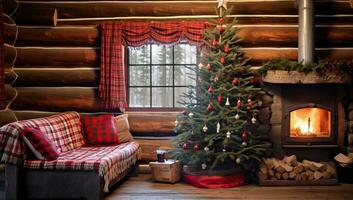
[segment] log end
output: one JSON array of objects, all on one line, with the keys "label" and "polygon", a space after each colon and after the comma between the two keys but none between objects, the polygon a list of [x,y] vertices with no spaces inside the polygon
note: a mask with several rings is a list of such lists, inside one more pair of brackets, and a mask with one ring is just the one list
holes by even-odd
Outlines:
[{"label": "log end", "polygon": [[57,9],[55,7],[53,15],[53,26],[56,26],[58,21]]}]

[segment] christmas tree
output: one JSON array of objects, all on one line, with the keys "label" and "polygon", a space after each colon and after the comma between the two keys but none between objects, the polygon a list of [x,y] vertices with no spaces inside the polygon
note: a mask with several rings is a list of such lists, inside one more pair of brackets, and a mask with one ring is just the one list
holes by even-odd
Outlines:
[{"label": "christmas tree", "polygon": [[239,40],[236,35],[235,20],[231,23],[225,23],[225,19],[229,13],[224,5],[219,5],[219,17],[215,25],[205,31],[204,35],[205,39],[205,46],[202,50],[200,63],[196,71],[197,75],[196,79],[197,83],[195,87],[190,87],[189,91],[183,94],[183,99],[178,102],[185,106],[184,112],[177,116],[175,123],[175,131],[178,135],[175,137],[176,147],[175,153],[177,158],[187,165],[198,166],[204,170],[213,170],[226,165],[240,166],[254,160],[260,161],[266,150],[259,136],[256,131],[258,124],[257,118],[262,101],[258,101],[258,90],[254,86],[254,79],[246,60],[243,55],[239,50]]}]

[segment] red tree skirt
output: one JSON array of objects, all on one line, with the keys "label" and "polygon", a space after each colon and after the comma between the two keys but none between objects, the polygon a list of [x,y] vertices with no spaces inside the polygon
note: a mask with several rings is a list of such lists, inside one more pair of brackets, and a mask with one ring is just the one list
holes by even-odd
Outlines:
[{"label": "red tree skirt", "polygon": [[183,174],[184,180],[188,183],[194,186],[201,188],[229,188],[242,186],[244,183],[244,175],[245,174],[241,173],[236,175],[220,176],[203,176],[197,175]]}]

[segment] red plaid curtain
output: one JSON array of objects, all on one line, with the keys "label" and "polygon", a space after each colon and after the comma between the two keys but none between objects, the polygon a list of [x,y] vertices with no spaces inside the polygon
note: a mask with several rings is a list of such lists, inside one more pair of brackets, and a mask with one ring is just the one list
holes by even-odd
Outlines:
[{"label": "red plaid curtain", "polygon": [[4,45],[3,36],[3,23],[2,6],[2,2],[0,2],[0,38],[0,106],[2,107],[5,102],[5,91],[4,87],[5,79],[4,73],[5,69],[4,62],[4,52],[3,43]]},{"label": "red plaid curtain", "polygon": [[102,27],[101,54],[101,78],[99,87],[100,97],[104,100],[106,109],[113,109],[118,108],[123,109],[127,108],[126,95],[125,68],[123,54],[123,46],[133,46],[135,47],[143,45],[150,41],[165,44],[177,43],[182,39],[186,40],[191,44],[201,46],[203,43],[203,30],[209,26],[209,22],[195,21],[169,21],[167,22],[130,22],[104,23]]}]

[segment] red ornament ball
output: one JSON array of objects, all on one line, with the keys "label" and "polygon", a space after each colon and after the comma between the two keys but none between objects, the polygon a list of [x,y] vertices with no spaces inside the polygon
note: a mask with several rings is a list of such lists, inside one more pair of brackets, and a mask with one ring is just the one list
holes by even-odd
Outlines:
[{"label": "red ornament ball", "polygon": [[224,29],[221,24],[219,27],[218,25],[218,29],[221,34],[224,30]]},{"label": "red ornament ball", "polygon": [[212,39],[212,45],[215,46],[219,43],[218,42],[215,38],[213,41]]},{"label": "red ornament ball", "polygon": [[220,24],[223,23],[224,19],[222,18],[218,18],[218,21]]},{"label": "red ornament ball", "polygon": [[220,61],[223,65],[225,62],[225,58],[223,56],[220,58]]},{"label": "red ornament ball", "polygon": [[221,103],[223,99],[220,93],[217,98],[217,100],[220,104]]},{"label": "red ornament ball", "polygon": [[245,130],[242,134],[242,139],[245,140],[247,139],[247,134]]},{"label": "red ornament ball", "polygon": [[227,44],[225,47],[224,45],[224,52],[227,53],[229,52],[229,48]]},{"label": "red ornament ball", "polygon": [[233,86],[234,85],[238,85],[239,82],[237,78],[234,78],[232,81]]},{"label": "red ornament ball", "polygon": [[209,112],[210,111],[213,110],[213,107],[211,103],[210,103],[207,108]]},{"label": "red ornament ball", "polygon": [[208,90],[209,93],[213,93],[214,92],[213,87],[211,84]]},{"label": "red ornament ball", "polygon": [[237,106],[239,109],[242,105],[242,103],[239,99],[237,102]]},{"label": "red ornament ball", "polygon": [[254,104],[251,100],[250,102],[249,100],[248,105],[250,107],[254,106]]},{"label": "red ornament ball", "polygon": [[188,149],[188,147],[187,143],[184,143],[183,145],[183,149],[186,150]]},{"label": "red ornament ball", "polygon": [[211,64],[207,64],[207,70],[210,72],[212,69]]},{"label": "red ornament ball", "polygon": [[194,151],[198,151],[199,150],[199,146],[200,145],[196,144],[194,146]]}]

